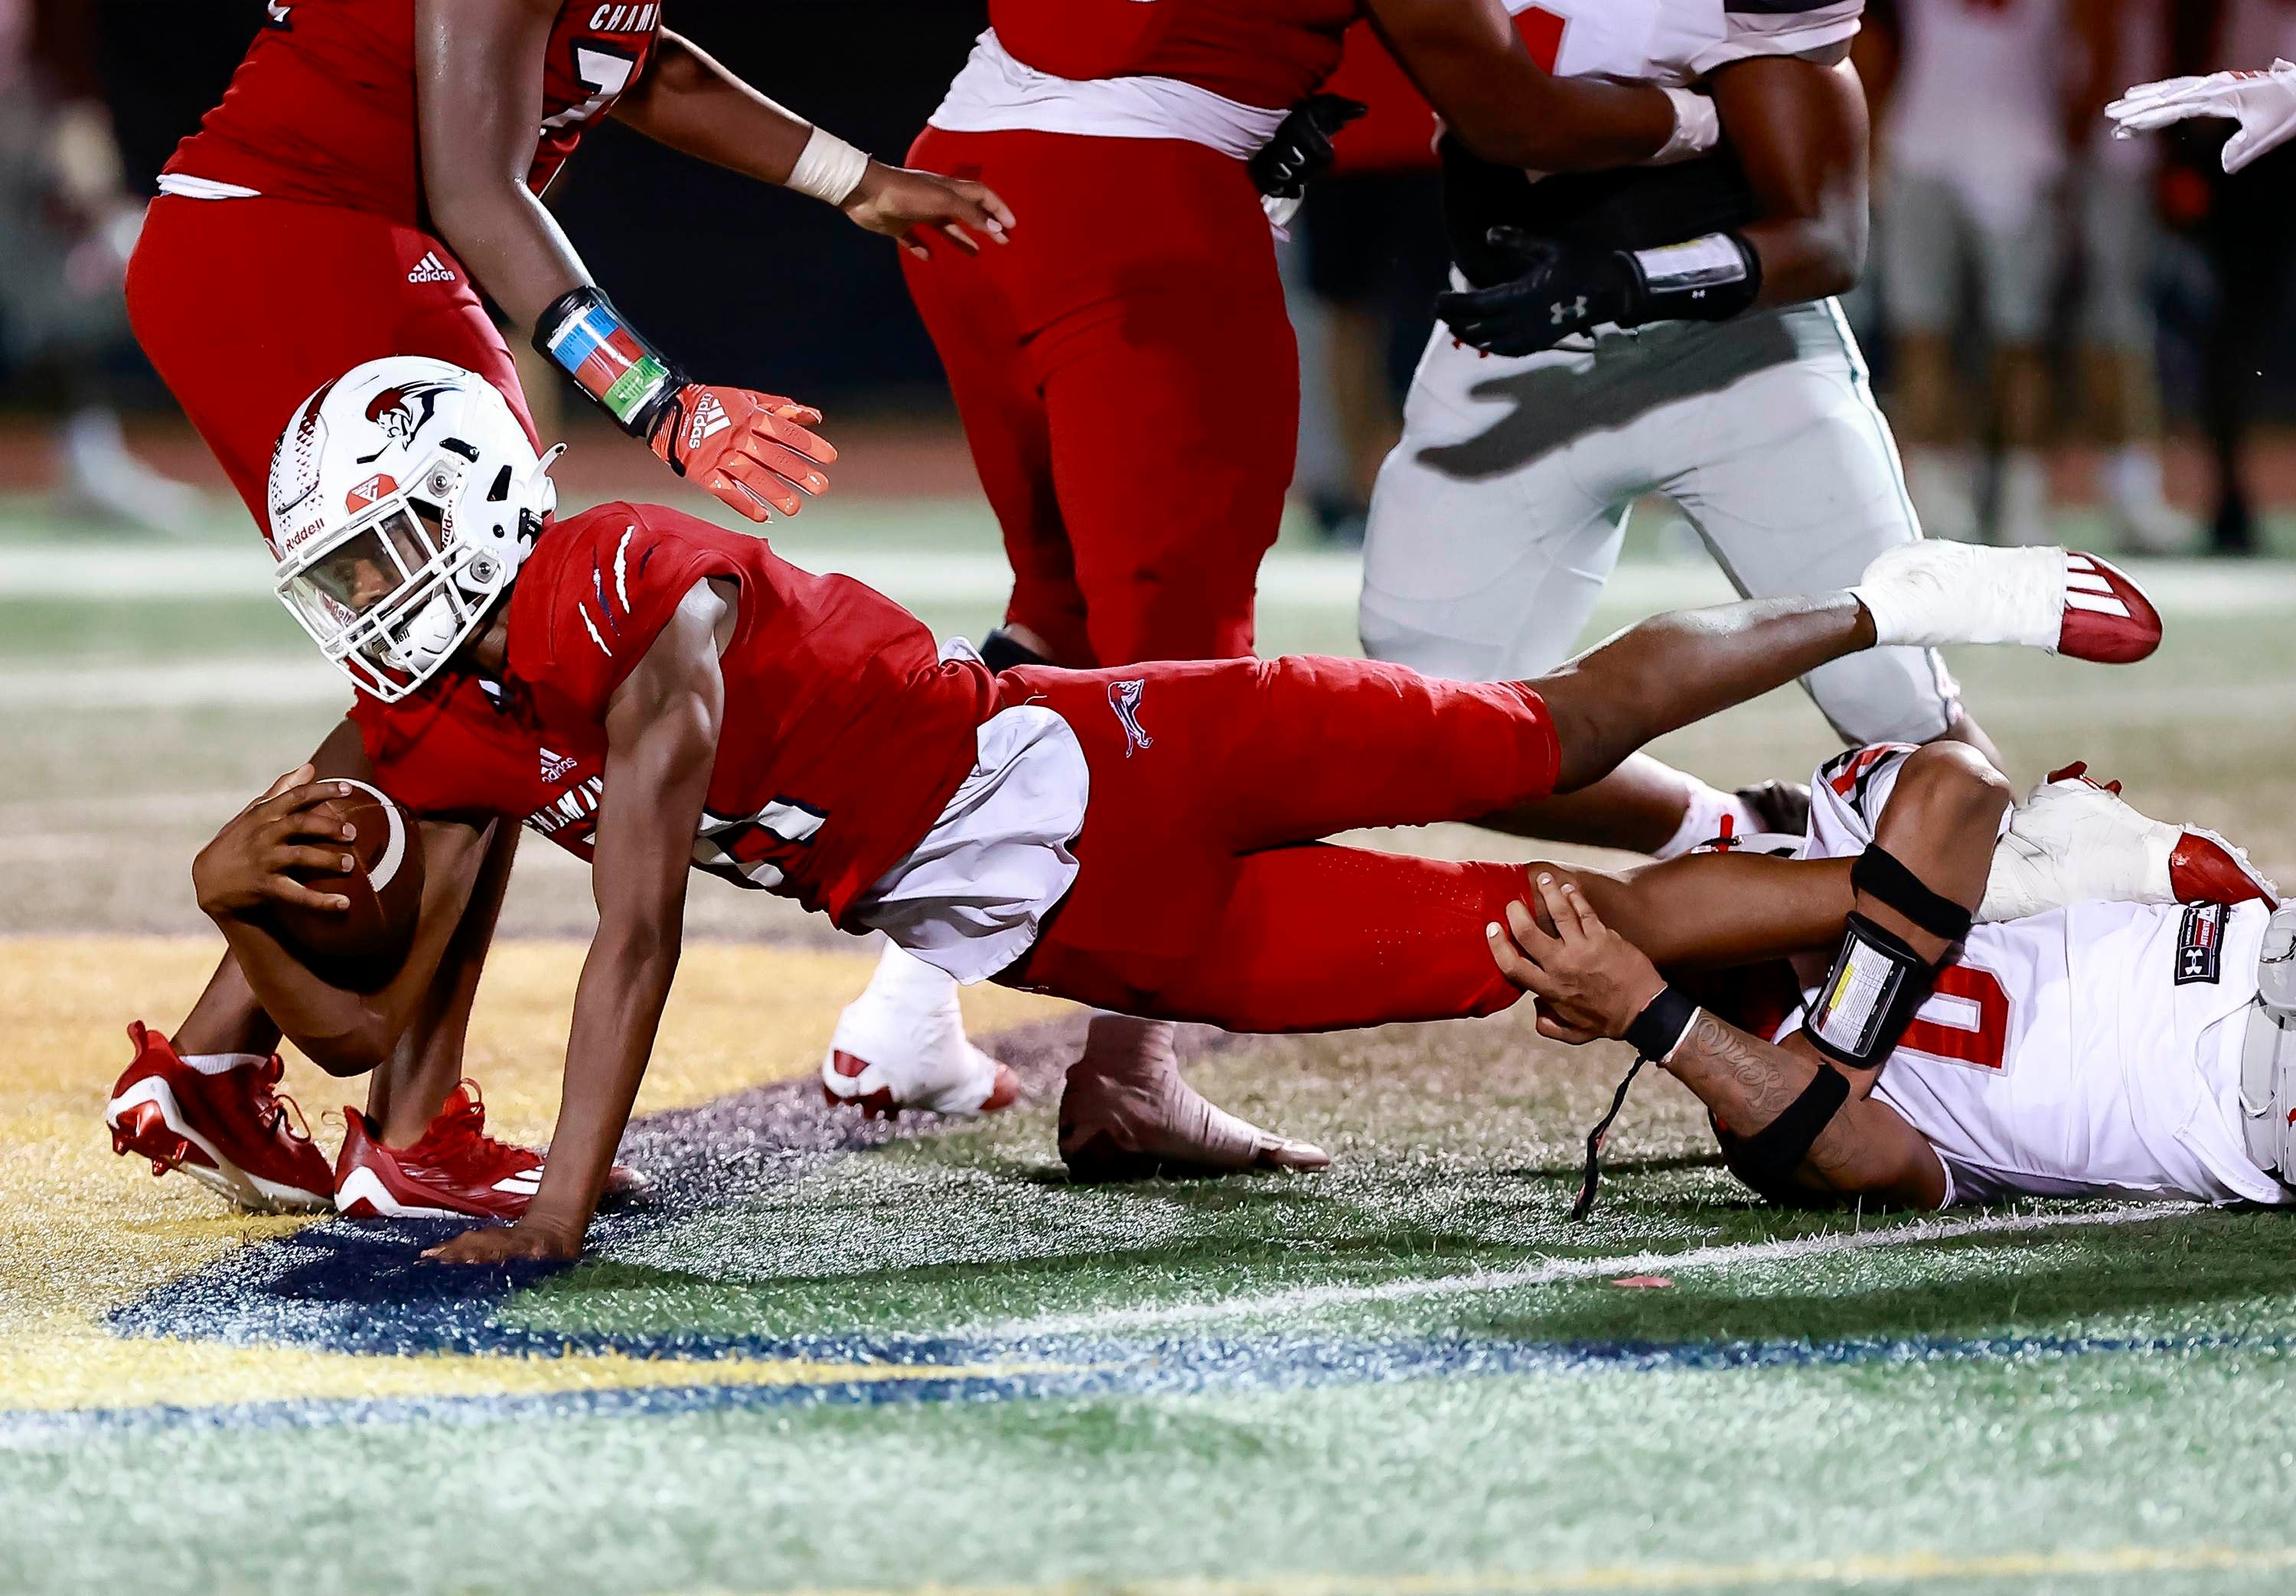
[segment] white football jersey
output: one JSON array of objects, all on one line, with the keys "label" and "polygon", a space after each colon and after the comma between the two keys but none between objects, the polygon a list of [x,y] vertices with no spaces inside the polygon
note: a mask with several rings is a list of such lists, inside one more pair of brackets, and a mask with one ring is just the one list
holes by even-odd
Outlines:
[{"label": "white football jersey", "polygon": [[[2255,904],[2232,909],[2085,903],[2018,921],[1975,927],[1879,1076],[1874,1092],[1930,1140],[1948,1173],[1948,1204],[1993,1201],[2017,1195],[2115,1195],[2222,1202],[2292,1203],[2296,1194],[2248,1159],[2240,1127],[2239,1052],[2268,911]],[[1846,752],[1814,776],[1811,827],[1801,857],[1847,857],[1864,851],[1908,752],[1902,744]],[[1800,1027],[1797,1013],[1778,1035]]]},{"label": "white football jersey", "polygon": [[1506,0],[1535,60],[1556,75],[1681,86],[1733,61],[1754,56],[1799,54],[1839,45],[1857,33],[1865,0]]}]

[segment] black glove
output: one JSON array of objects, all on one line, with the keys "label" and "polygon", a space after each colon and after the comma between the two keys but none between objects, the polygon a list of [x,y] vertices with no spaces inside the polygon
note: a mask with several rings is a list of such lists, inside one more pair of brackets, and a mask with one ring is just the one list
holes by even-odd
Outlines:
[{"label": "black glove", "polygon": [[1366,105],[1335,94],[1318,94],[1297,104],[1279,126],[1270,142],[1250,159],[1247,170],[1262,195],[1290,200],[1300,197],[1308,182],[1328,169],[1335,157],[1332,139],[1345,125],[1367,114]]},{"label": "black glove", "polygon": [[1607,323],[1629,326],[1641,321],[1642,280],[1631,258],[1623,252],[1538,238],[1513,227],[1498,227],[1488,234],[1493,250],[1522,267],[1521,275],[1491,287],[1447,292],[1437,299],[1437,314],[1460,341],[1492,355],[1521,356],[1549,349],[1565,339]]}]

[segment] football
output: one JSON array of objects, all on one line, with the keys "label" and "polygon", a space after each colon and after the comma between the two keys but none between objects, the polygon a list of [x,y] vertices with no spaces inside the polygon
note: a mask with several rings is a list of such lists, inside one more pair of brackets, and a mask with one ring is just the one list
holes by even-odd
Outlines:
[{"label": "football", "polygon": [[422,896],[422,866],[419,830],[398,802],[368,783],[353,781],[348,794],[317,806],[313,813],[332,815],[354,827],[357,835],[345,846],[357,863],[349,872],[296,872],[297,878],[316,891],[340,894],[350,899],[348,911],[332,912],[276,904],[271,913],[275,933],[315,969],[362,987],[380,985],[396,971],[411,942]]}]

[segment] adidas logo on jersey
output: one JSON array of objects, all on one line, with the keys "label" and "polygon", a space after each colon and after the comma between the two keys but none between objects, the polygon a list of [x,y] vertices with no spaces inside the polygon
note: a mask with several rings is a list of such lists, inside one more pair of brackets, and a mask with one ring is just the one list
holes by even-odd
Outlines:
[{"label": "adidas logo on jersey", "polygon": [[433,250],[427,253],[408,274],[407,281],[412,284],[456,282],[457,274],[444,263]]},{"label": "adidas logo on jersey", "polygon": [[545,747],[539,752],[541,779],[546,785],[555,785],[564,781],[577,768],[578,761],[573,757],[555,753]]}]

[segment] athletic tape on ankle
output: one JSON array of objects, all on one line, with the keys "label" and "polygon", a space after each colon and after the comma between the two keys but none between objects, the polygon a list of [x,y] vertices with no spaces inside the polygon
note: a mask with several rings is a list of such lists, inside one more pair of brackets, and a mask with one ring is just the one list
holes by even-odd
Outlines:
[{"label": "athletic tape on ankle", "polygon": [[1971,910],[1933,891],[1901,862],[1878,845],[1869,845],[1852,866],[1852,888],[1893,910],[1929,934],[1956,944],[1967,938],[1973,919]]},{"label": "athletic tape on ankle", "polygon": [[1877,1068],[1884,1063],[1934,986],[1936,970],[1899,937],[1864,916],[1850,914],[1841,952],[1806,1020],[1805,1032],[1821,1052],[1840,1063],[1863,1069]]},{"label": "athletic tape on ankle", "polygon": [[784,186],[834,206],[842,206],[865,177],[870,157],[862,151],[817,127],[813,129]]},{"label": "athletic tape on ankle", "polygon": [[600,290],[586,285],[559,298],[538,318],[534,341],[536,348],[565,372],[630,435],[646,438],[669,400],[684,384],[671,362],[630,326]]}]

